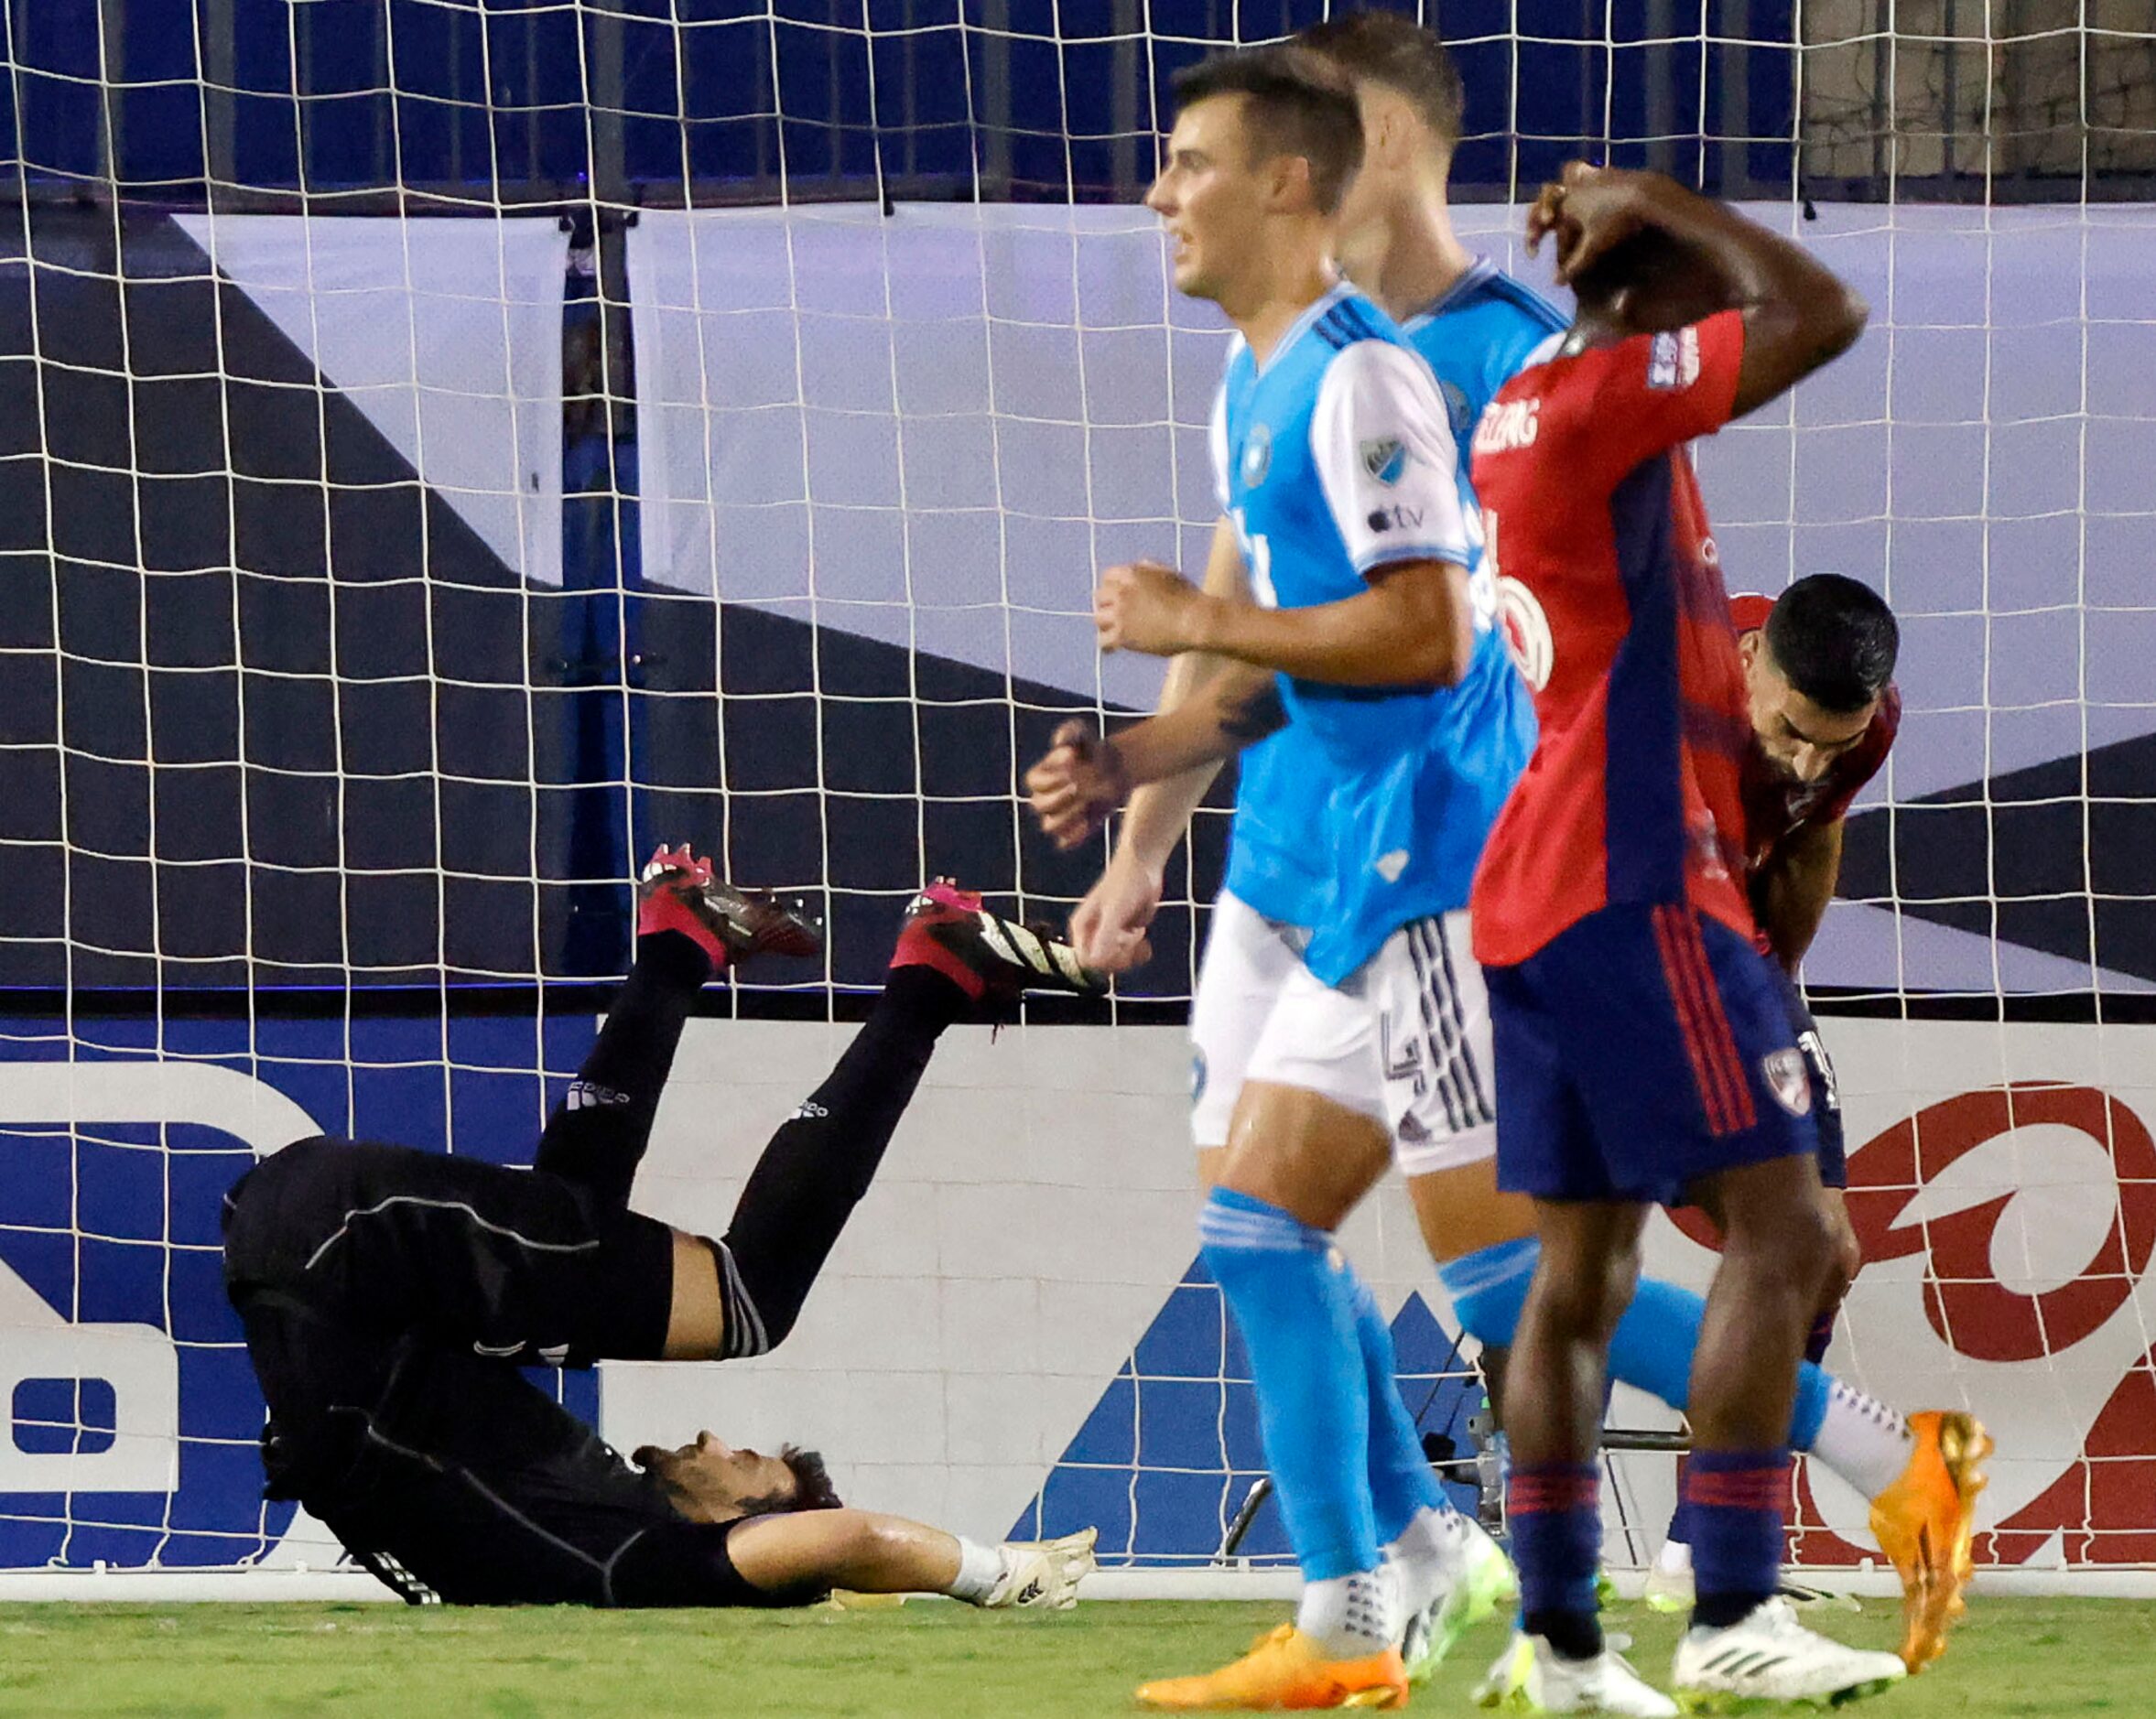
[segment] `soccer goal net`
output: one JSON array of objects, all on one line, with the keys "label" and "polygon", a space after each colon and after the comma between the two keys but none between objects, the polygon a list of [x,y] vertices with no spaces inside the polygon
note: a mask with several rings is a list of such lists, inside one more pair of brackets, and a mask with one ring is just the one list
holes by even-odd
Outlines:
[{"label": "soccer goal net", "polygon": [[[937,872],[1054,919],[1089,887],[1103,851],[1057,857],[1029,829],[1014,784],[1062,719],[1150,708],[1158,665],[1095,653],[1089,597],[1098,568],[1141,556],[1197,567],[1214,521],[1204,430],[1226,343],[1217,315],[1175,294],[1143,192],[1175,72],[1219,46],[1273,39],[1319,17],[1314,0],[864,0],[861,3],[141,0],[7,15],[8,177],[0,278],[0,1594],[321,1592],[339,1551],[319,1524],[260,1494],[261,1401],[219,1280],[220,1195],[255,1155],[320,1131],[525,1162],[627,962],[634,869],[659,840],[694,839],[736,878],[809,893],[830,924],[828,955],[713,991],[687,1039],[637,1199],[668,1220],[716,1234],[758,1148],[843,1044],[911,892]],[[1830,1363],[1903,1407],[1972,1408],[1999,1438],[1978,1559],[2090,1584],[2156,1564],[2156,20],[2138,1],[1451,0],[1437,12],[1468,91],[1453,217],[1470,247],[1546,286],[1518,240],[1522,202],[1572,156],[1664,169],[1800,237],[1870,299],[1870,331],[1846,359],[1699,453],[1728,583],[1758,591],[1836,570],[1883,589],[1902,620],[1901,741],[1849,821],[1840,890],[1806,971],[1841,1076],[1864,1270]],[[1183,1017],[1227,838],[1223,784],[1171,875],[1150,964],[1099,1008],[1031,1006],[1016,1031],[955,1033],[790,1342],[728,1370],[619,1365],[548,1382],[621,1448],[697,1430],[821,1445],[849,1497],[987,1535],[1100,1526],[1103,1563],[1136,1572],[1211,1572],[1262,1463],[1241,1347],[1196,1256]],[[1479,1390],[1399,1188],[1388,1185],[1342,1238],[1393,1315],[1405,1400],[1470,1505]],[[1791,1508],[1796,1562],[1853,1566],[1871,1554],[1860,1500],[1801,1469]],[[1616,1458],[1610,1558],[1651,1553],[1674,1492],[1667,1454]],[[1652,1269],[1701,1285],[1714,1257],[1693,1230],[1657,1219]],[[1237,1567],[1280,1568],[1281,1527],[1260,1509]],[[1616,1423],[1666,1433],[1675,1419],[1620,1390]]]}]

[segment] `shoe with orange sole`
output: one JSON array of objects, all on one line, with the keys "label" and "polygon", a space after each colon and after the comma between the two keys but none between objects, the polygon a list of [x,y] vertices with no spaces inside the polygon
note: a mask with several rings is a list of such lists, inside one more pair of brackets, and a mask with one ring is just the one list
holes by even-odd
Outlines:
[{"label": "shoe with orange sole", "polygon": [[1971,1541],[1976,1501],[1988,1481],[1981,1466],[1995,1446],[1981,1423],[1966,1412],[1930,1411],[1908,1416],[1915,1444],[1901,1476],[1872,1502],[1869,1527],[1903,1583],[1905,1631],[1900,1655],[1912,1674],[1945,1653],[1947,1632],[1966,1610],[1963,1592],[1972,1573]]},{"label": "shoe with orange sole", "polygon": [[1409,1682],[1398,1648],[1353,1660],[1327,1660],[1316,1644],[1291,1625],[1283,1625],[1261,1638],[1246,1656],[1209,1674],[1147,1682],[1135,1696],[1140,1705],[1160,1711],[1189,1712],[1236,1710],[1292,1711],[1356,1708],[1387,1710],[1403,1706],[1409,1696]]}]

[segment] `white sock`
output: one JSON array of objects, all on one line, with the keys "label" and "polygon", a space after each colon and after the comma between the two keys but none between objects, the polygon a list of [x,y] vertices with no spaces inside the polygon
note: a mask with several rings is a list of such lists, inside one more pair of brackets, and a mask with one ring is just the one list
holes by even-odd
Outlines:
[{"label": "white sock", "polygon": [[960,1551],[960,1567],[945,1590],[949,1595],[980,1606],[987,1602],[1005,1573],[1006,1566],[1003,1548],[1000,1545],[984,1545],[963,1536],[956,1536]]},{"label": "white sock", "polygon": [[1298,1609],[1297,1627],[1329,1657],[1338,1660],[1357,1660],[1382,1651],[1395,1642],[1393,1584],[1385,1566],[1377,1570],[1306,1583]]},{"label": "white sock", "polygon": [[1664,1541],[1656,1557],[1656,1568],[1664,1573],[1674,1575],[1688,1573],[1692,1567],[1692,1551],[1688,1543],[1670,1538]]},{"label": "white sock", "polygon": [[1874,1498],[1897,1481],[1906,1467],[1914,1442],[1904,1418],[1885,1405],[1836,1378],[1831,1384],[1824,1417],[1809,1453],[1868,1499]]},{"label": "white sock", "polygon": [[1399,1573],[1400,1584],[1397,1598],[1402,1625],[1430,1604],[1457,1579],[1460,1555],[1457,1511],[1425,1508],[1418,1510],[1389,1549]]}]

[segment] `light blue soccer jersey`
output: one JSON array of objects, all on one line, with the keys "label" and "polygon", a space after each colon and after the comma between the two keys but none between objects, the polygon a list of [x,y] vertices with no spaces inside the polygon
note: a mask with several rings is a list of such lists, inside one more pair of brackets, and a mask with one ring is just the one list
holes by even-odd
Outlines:
[{"label": "light blue soccer jersey", "polygon": [[1479,258],[1442,297],[1401,325],[1411,344],[1433,369],[1446,402],[1455,440],[1465,466],[1474,427],[1494,394],[1523,368],[1530,355],[1550,334],[1568,328],[1567,319],[1538,293],[1503,274],[1489,258]]},{"label": "light blue soccer jersey", "polygon": [[[1226,888],[1270,919],[1320,929],[1311,946],[1312,969],[1329,982],[1349,975],[1404,921],[1463,906],[1489,824],[1533,749],[1533,708],[1517,678],[1496,657],[1488,581],[1477,580],[1477,653],[1465,683],[1447,692],[1371,692],[1306,685],[1299,694],[1331,716],[1360,716],[1362,737],[1391,745],[1384,765],[1371,769],[1372,749],[1355,749],[1361,764],[1349,769],[1317,726],[1297,720],[1242,755]],[[1479,557],[1479,535],[1459,453],[1487,403],[1564,317],[1483,258],[1404,330],[1439,381],[1453,442],[1449,460],[1470,565]],[[1214,416],[1214,464],[1222,482],[1222,508],[1234,510],[1240,489],[1264,490],[1270,470],[1246,484],[1251,424],[1250,399],[1285,392],[1289,360],[1302,370],[1336,351],[1322,337],[1298,359],[1293,350],[1345,299],[1368,326],[1392,328],[1368,301],[1340,290],[1318,303],[1283,341],[1261,376],[1238,342]],[[1407,545],[1364,565],[1423,555],[1462,559]],[[1443,834],[1425,857],[1414,852],[1418,827]],[[1331,601],[1363,589],[1357,577],[1312,601]],[[1249,503],[1239,525],[1256,576]],[[1245,410],[1229,413],[1229,394],[1241,388]],[[1267,423],[1268,467],[1277,428]]]},{"label": "light blue soccer jersey", "polygon": [[[1401,331],[1370,301],[1342,286],[1315,303],[1283,337],[1262,371],[1241,341],[1232,349],[1213,427],[1215,471],[1259,601],[1284,608],[1313,607],[1357,596],[1371,571],[1392,561],[1434,558],[1476,567],[1481,531],[1443,397]],[[1430,691],[1338,687],[1281,676],[1292,738],[1286,760],[1271,760],[1253,822],[1277,841],[1293,831],[1294,853],[1321,861],[1329,879],[1305,958],[1317,978],[1337,984],[1360,967],[1400,924],[1463,906],[1488,828],[1533,746],[1530,708],[1494,626],[1494,594],[1484,578],[1476,581],[1476,650],[1458,687]],[[1231,870],[1229,887],[1260,911],[1290,919],[1243,891]]]}]

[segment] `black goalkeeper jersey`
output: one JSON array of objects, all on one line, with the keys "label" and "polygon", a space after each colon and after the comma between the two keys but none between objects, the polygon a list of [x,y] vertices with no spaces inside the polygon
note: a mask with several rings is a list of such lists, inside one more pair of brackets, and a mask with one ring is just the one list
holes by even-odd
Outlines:
[{"label": "black goalkeeper jersey", "polygon": [[576,1358],[601,1351],[611,1282],[602,1262],[634,1250],[662,1329],[671,1236],[649,1219],[593,1206],[585,1192],[558,1177],[375,1145],[319,1141],[291,1146],[250,1172],[227,1201],[226,1282],[270,1411],[263,1443],[269,1497],[298,1500],[373,1572],[414,1603],[562,1603],[601,1605],[785,1605],[815,1596],[755,1589],[737,1573],[726,1549],[732,1524],[697,1524],[679,1515],[660,1482],[629,1464],[522,1373],[512,1357]]},{"label": "black goalkeeper jersey", "polygon": [[[566,1603],[607,1606],[784,1605],[798,1596],[768,1595],[742,1582],[726,1551],[731,1524],[699,1524],[682,1518],[657,1480],[634,1467],[509,1365],[417,1346],[398,1362],[389,1394],[357,1427],[344,1472],[294,1493],[363,1564],[411,1603]],[[274,1495],[279,1491],[280,1440],[274,1424],[264,1443]]]},{"label": "black goalkeeper jersey", "polygon": [[[786,1605],[816,1596],[754,1589],[735,1572],[726,1546],[733,1524],[696,1524],[678,1514],[659,1481],[631,1465],[506,1361],[490,1360],[408,1338],[376,1366],[330,1389],[331,1412],[289,1430],[274,1415],[263,1439],[270,1497],[296,1498],[329,1528],[359,1562],[412,1604],[577,1604],[604,1606]],[[304,1345],[302,1389],[320,1391],[349,1346],[320,1327],[312,1311],[269,1296],[244,1309],[256,1362],[277,1365]]]}]

